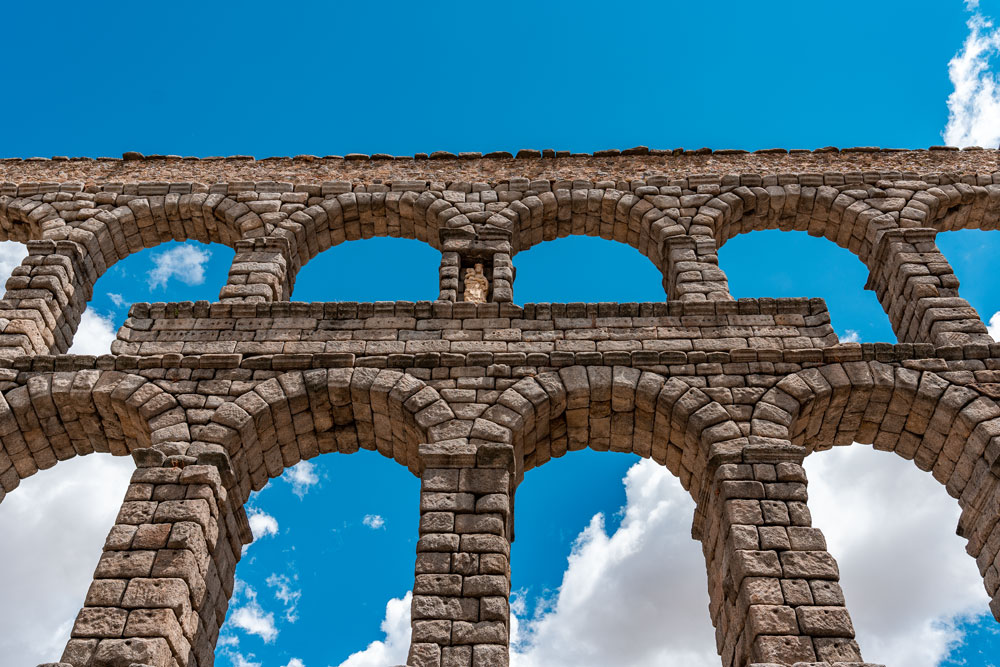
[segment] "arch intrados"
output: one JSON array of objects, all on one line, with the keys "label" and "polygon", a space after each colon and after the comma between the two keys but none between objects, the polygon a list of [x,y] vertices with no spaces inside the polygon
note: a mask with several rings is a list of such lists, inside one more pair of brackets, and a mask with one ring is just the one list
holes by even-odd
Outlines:
[{"label": "arch intrados", "polygon": [[40,223],[59,218],[59,213],[48,203],[26,198],[19,198],[2,195],[0,199],[0,240],[24,243],[30,240],[40,239],[42,235]]},{"label": "arch intrados", "polygon": [[600,451],[630,452],[665,465],[696,498],[702,472],[707,464],[709,449],[713,443],[742,436],[739,429],[722,406],[699,389],[677,379],[630,367],[572,366],[522,379],[502,393],[495,405],[484,412],[483,417],[511,431],[520,477],[530,470],[568,452],[588,448]]},{"label": "arch intrados", "polygon": [[469,435],[471,426],[457,420],[450,407],[433,388],[411,375],[397,370],[359,367],[287,372],[261,382],[254,389],[219,407],[211,420],[225,431],[218,440],[232,456],[238,484],[245,498],[252,491],[259,491],[269,479],[279,476],[288,468],[323,453],[352,453],[362,449],[372,450],[396,461],[418,476],[423,469],[417,449],[420,444]]},{"label": "arch intrados", "polygon": [[[370,206],[372,201],[380,201],[382,210],[390,210],[385,204],[384,193],[345,193],[327,198],[278,222],[270,234],[288,240],[291,244],[293,274],[322,252],[348,241],[379,237],[402,238],[424,242],[440,252],[441,246],[439,230],[444,222],[461,214],[453,204],[429,210],[434,202],[446,203],[444,199],[430,192],[419,193],[409,191],[401,193],[391,217],[372,215]],[[364,214],[358,204],[358,194],[372,198],[382,194],[381,199],[369,199],[369,209]]]},{"label": "arch intrados", "polygon": [[[95,274],[91,278],[95,281],[115,264],[138,252],[172,241],[181,242],[192,240],[207,244],[221,244],[234,249],[237,241],[244,237],[235,221],[228,220],[223,213],[218,213],[219,207],[168,206],[158,201],[166,198],[137,197],[130,199],[127,203],[99,213],[93,217],[68,224],[65,237],[84,246],[93,260]],[[229,204],[228,211],[237,206],[247,207],[229,198],[219,200]],[[195,197],[198,195],[182,195],[178,197]],[[265,231],[261,222],[260,235]],[[206,209],[212,212],[208,216]]]},{"label": "arch intrados", "polygon": [[[21,479],[53,466],[59,461],[96,452],[110,453],[117,456],[126,456],[137,449],[150,447],[166,437],[158,437],[157,431],[185,421],[175,398],[147,379],[118,371],[83,370],[71,372],[40,373],[30,376],[25,383],[3,393],[0,400],[0,450],[11,466],[0,473],[3,488],[6,493],[17,487]],[[170,438],[184,440],[185,435],[171,431]]]},{"label": "arch intrados", "polygon": [[858,361],[832,364],[802,370],[783,379],[764,395],[754,410],[751,428],[752,434],[787,439],[811,452],[854,443],[869,444],[911,460],[922,470],[931,472],[953,497],[961,499],[969,478],[976,466],[984,466],[988,474],[991,463],[985,459],[989,445],[1000,446],[1000,407],[996,400],[971,387],[950,382],[933,371],[921,371],[875,362]]}]

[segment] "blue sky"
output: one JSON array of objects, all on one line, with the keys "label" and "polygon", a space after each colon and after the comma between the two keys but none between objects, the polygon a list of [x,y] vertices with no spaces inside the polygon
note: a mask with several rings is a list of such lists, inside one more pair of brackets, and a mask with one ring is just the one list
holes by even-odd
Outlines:
[{"label": "blue sky", "polygon": [[[119,155],[125,150],[186,155],[391,153],[538,148],[584,151],[627,146],[745,148],[875,145],[919,148],[944,143],[949,97],[962,81],[948,63],[966,47],[974,17],[1000,17],[1000,0],[924,2],[608,3],[379,3],[169,3],[50,3],[42,10],[25,2],[6,9],[2,58],[14,92],[0,111],[0,156]],[[589,636],[619,650],[607,628],[587,628],[601,608],[648,632],[627,639],[634,664],[715,664],[700,547],[689,538],[691,504],[675,482],[632,456],[578,452],[529,473],[517,494],[517,538],[511,555],[519,625],[519,666],[551,665]],[[372,667],[405,657],[406,597],[412,582],[419,481],[390,460],[363,452],[321,457],[290,472],[251,498],[251,514],[258,537],[236,572],[241,583],[218,654],[219,667]],[[953,533],[958,510],[940,486],[900,459],[859,447],[812,457],[814,515],[841,563],[848,600],[867,659],[892,665],[989,667],[1000,653],[1000,641],[974,563]],[[97,456],[64,464],[26,481],[0,508],[0,534],[13,536],[0,546],[0,611],[0,654],[23,656],[24,665],[56,659],[65,636],[35,630],[75,615],[128,473],[127,462],[102,462]],[[894,341],[886,316],[865,283],[867,269],[848,251],[802,233],[757,232],[731,239],[719,253],[734,296],[823,296],[840,335],[866,341]],[[118,264],[99,281],[76,350],[104,351],[132,301],[216,300],[233,254],[227,247],[190,242],[148,249]],[[665,299],[658,271],[634,249],[599,240],[571,236],[516,255],[516,301],[655,301]],[[299,274],[295,300],[433,299],[437,292],[438,252],[416,241],[376,239],[345,243],[318,256]],[[954,232],[938,237],[970,301],[988,321],[1000,308],[995,272],[1000,232]],[[967,135],[995,147],[1000,115],[972,117]],[[987,83],[997,70],[995,46],[986,50],[974,80]],[[23,585],[51,572],[66,573],[40,593]],[[834,480],[851,485],[856,502],[843,499]],[[78,514],[80,492],[94,503],[88,515]],[[17,261],[18,248],[3,246],[0,261]],[[586,665],[610,664],[595,648]]]}]

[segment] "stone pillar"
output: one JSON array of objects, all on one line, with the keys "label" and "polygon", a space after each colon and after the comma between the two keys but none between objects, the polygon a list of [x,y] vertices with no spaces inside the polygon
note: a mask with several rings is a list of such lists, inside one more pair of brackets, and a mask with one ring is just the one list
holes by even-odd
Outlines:
[{"label": "stone pillar", "polygon": [[897,228],[882,231],[868,259],[870,275],[866,288],[875,291],[900,342],[917,343],[931,343],[939,346],[975,343],[988,344],[994,342],[977,312],[958,292],[959,282],[948,262],[936,245],[936,230],[928,228]]},{"label": "stone pillar", "polygon": [[807,503],[806,476],[799,457],[786,451],[777,456],[752,456],[760,462],[728,463],[718,466],[701,502],[694,532],[702,542],[709,573],[710,609],[723,667],[745,667],[752,664],[791,665],[798,663],[860,663],[862,659],[839,583],[839,571],[820,530],[813,527]]},{"label": "stone pillar", "polygon": [[421,455],[426,467],[421,477],[420,538],[418,542],[412,605],[412,641],[407,663],[413,667],[503,667],[508,664],[510,571],[509,560],[512,511],[511,447],[480,446],[478,454],[475,446],[464,442],[421,446]]},{"label": "stone pillar", "polygon": [[288,240],[280,237],[265,237],[235,242],[235,253],[226,284],[220,292],[220,303],[254,303],[278,301],[286,301],[290,299],[297,267],[293,268]]},{"label": "stone pillar", "polygon": [[458,252],[454,251],[443,251],[441,262],[439,269],[439,293],[438,300],[449,301],[454,302],[459,300],[459,285],[460,257]]},{"label": "stone pillar", "polygon": [[0,305],[0,357],[9,358],[22,355],[59,354],[67,351],[98,276],[82,245],[70,241],[36,240],[27,242],[29,255],[13,271],[6,285],[7,291]]},{"label": "stone pillar", "polygon": [[[61,662],[74,667],[113,667],[135,664],[153,667],[208,667],[214,663],[214,648],[233,588],[235,567],[243,545],[252,541],[248,523],[241,506],[234,511],[216,466],[195,464],[184,467],[140,467],[134,472],[117,520],[109,534],[84,605],[78,615]],[[162,466],[163,455],[151,458],[153,465]]]},{"label": "stone pillar", "polygon": [[719,268],[716,242],[712,237],[682,235],[669,237],[665,240],[662,255],[665,261],[664,282],[668,300],[691,301],[723,301],[734,300],[729,292],[728,281],[723,271]]}]

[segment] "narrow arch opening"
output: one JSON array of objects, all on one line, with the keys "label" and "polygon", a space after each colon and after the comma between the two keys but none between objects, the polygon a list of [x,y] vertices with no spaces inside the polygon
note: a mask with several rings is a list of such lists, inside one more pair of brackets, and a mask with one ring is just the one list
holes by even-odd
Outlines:
[{"label": "narrow arch opening", "polygon": [[68,640],[75,617],[82,606],[106,537],[116,518],[134,467],[131,458],[97,454],[63,461],[26,479],[0,502],[0,587],[5,592],[0,598],[0,652],[6,665],[33,665],[58,661]]},{"label": "narrow arch opening", "polygon": [[666,300],[662,274],[650,260],[631,246],[595,237],[581,236],[568,236],[539,244],[514,256],[513,260],[517,273],[514,285],[514,299],[517,304],[547,302],[661,302]]},{"label": "narrow arch opening", "polygon": [[1000,640],[976,563],[965,553],[965,541],[954,533],[961,509],[939,482],[899,456],[857,444],[810,455],[804,463],[809,476],[809,502],[815,525],[825,533],[829,550],[840,566],[841,584],[863,654],[869,662],[930,667],[941,665],[987,665],[986,657],[1000,654]]},{"label": "narrow arch opening", "polygon": [[222,244],[206,244],[196,241],[164,243],[132,254],[109,268],[95,283],[92,297],[87,306],[69,352],[80,354],[108,354],[118,328],[123,324],[132,303],[141,302],[218,301],[219,292],[225,283],[234,255],[234,250]]},{"label": "narrow arch opening", "polygon": [[[256,540],[246,550],[235,574],[238,582],[216,650],[217,666],[244,667],[249,664],[296,665],[404,664],[409,644],[409,592],[412,586],[419,514],[419,480],[405,468],[375,452],[362,451],[349,456],[322,456],[301,462],[252,495],[246,506]],[[372,662],[349,662],[351,654],[366,651]]]},{"label": "narrow arch opening", "polygon": [[637,455],[581,450],[527,473],[516,494],[516,540],[512,547],[512,607],[518,617],[512,639],[513,662],[554,666],[624,664],[640,667],[674,664],[714,667],[718,662],[707,593],[705,563],[700,544],[690,537],[695,504],[676,478],[663,466]]},{"label": "narrow arch opening", "polygon": [[813,237],[804,232],[765,230],[739,235],[726,243],[720,250],[720,264],[728,276],[731,293],[735,297],[819,297],[825,299],[830,312],[832,324],[842,342],[894,342],[896,338],[888,318],[874,292],[864,289],[868,276],[868,269],[855,255],[825,239]]},{"label": "narrow arch opening", "polygon": [[321,253],[306,264],[297,274],[292,300],[305,302],[399,300],[416,301],[437,299],[439,291],[438,271],[441,260],[441,252],[418,240],[394,238],[373,238],[342,243]]},{"label": "narrow arch opening", "polygon": [[968,301],[979,313],[995,340],[1000,341],[1000,292],[996,288],[996,258],[1000,256],[1000,231],[990,230],[965,229],[938,233],[937,238],[938,246],[949,262],[960,283],[960,295]]}]

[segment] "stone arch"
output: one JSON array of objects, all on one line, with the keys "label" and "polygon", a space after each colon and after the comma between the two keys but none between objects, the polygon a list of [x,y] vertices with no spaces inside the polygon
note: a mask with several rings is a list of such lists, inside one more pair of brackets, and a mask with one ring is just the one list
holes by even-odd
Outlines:
[{"label": "stone arch", "polygon": [[1000,621],[1000,476],[1000,405],[981,385],[957,383],[936,372],[894,366],[877,361],[834,363],[806,369],[782,379],[764,395],[754,410],[751,426],[752,436],[790,441],[811,451],[859,442],[899,454],[935,477],[962,508],[957,532],[968,540],[967,551],[976,559],[984,578],[994,614]]},{"label": "stone arch", "polygon": [[743,185],[708,202],[699,212],[715,237],[719,247],[738,234],[769,229],[804,231],[813,236],[823,237],[851,251],[865,263],[873,249],[874,236],[880,230],[899,226],[899,217],[908,200],[902,197],[886,197],[884,190],[860,183],[852,186],[808,186],[796,184],[751,187]]},{"label": "stone arch", "polygon": [[91,216],[68,224],[65,228],[46,236],[54,241],[71,241],[80,245],[91,262],[84,266],[92,283],[115,263],[141,250],[154,247],[165,242],[195,240],[205,243],[219,243],[233,248],[239,239],[264,235],[266,229],[260,217],[245,204],[230,197],[219,194],[194,193],[190,194],[168,194],[164,196],[140,196],[112,195],[102,210],[90,211]]},{"label": "stone arch", "polygon": [[567,452],[590,447],[599,451],[631,452],[654,460],[668,468],[697,500],[713,444],[741,438],[743,434],[726,409],[702,390],[678,379],[624,366],[571,366],[522,379],[501,394],[496,404],[485,411],[479,421],[488,420],[510,432],[520,479],[525,472]]},{"label": "stone arch", "polygon": [[4,392],[0,399],[0,499],[19,485],[20,480],[73,456],[103,452],[123,457],[138,449],[165,442],[190,440],[185,414],[173,396],[143,377],[118,371],[95,370],[31,374],[18,386]]},{"label": "stone arch", "polygon": [[461,214],[454,204],[438,193],[406,191],[400,192],[358,193],[349,192],[330,197],[276,221],[269,234],[285,246],[285,271],[286,300],[294,287],[295,276],[302,267],[321,252],[347,241],[379,237],[407,238],[424,242],[436,249],[441,250],[440,230],[446,227],[458,229],[472,226],[466,215]]},{"label": "stone arch", "polygon": [[42,238],[46,222],[56,226],[63,224],[58,211],[51,204],[35,199],[10,197],[5,195],[0,197],[0,241],[15,241],[23,243]]},{"label": "stone arch", "polygon": [[1000,223],[1000,185],[975,186],[963,183],[932,185],[922,181],[882,181],[873,184],[859,183],[839,186],[787,184],[763,187],[742,185],[720,195],[702,206],[696,219],[710,229],[720,247],[736,235],[760,230],[805,231],[811,235],[824,237],[851,251],[867,264],[880,231],[895,227],[930,227],[940,231],[965,228],[996,229]]},{"label": "stone arch", "polygon": [[260,490],[266,483],[300,461],[329,452],[351,453],[363,449],[373,450],[395,460],[418,475],[424,468],[417,449],[420,444],[469,436],[473,424],[456,418],[451,408],[434,389],[415,377],[397,370],[361,367],[357,368],[315,369],[289,372],[266,380],[233,401],[222,404],[214,413],[210,427],[202,432],[201,438],[225,447],[231,459],[241,499],[245,500],[251,491]]},{"label": "stone arch", "polygon": [[[68,349],[98,278],[117,262],[135,253],[168,241],[198,240],[207,243],[219,243],[233,247],[240,238],[261,235],[266,231],[262,219],[245,204],[220,194],[169,194],[162,196],[137,196],[108,193],[65,193],[76,199],[62,203],[77,207],[64,213],[71,221],[55,218],[48,219],[41,239],[28,241],[28,255],[9,280],[5,297],[10,309],[2,312],[4,318],[11,321],[0,334],[0,352],[6,356],[25,354],[63,353]],[[29,216],[49,204],[40,204]]]},{"label": "stone arch", "polygon": [[927,187],[925,191],[917,192],[912,201],[919,201],[928,208],[928,217],[933,221],[928,225],[939,231],[949,231],[963,229],[1000,230],[1000,185],[974,185],[958,182],[953,184],[945,184]]},{"label": "stone arch", "polygon": [[513,202],[507,208],[517,215],[517,232],[514,237],[514,252],[526,250],[540,243],[571,235],[592,236],[633,246],[662,270],[665,263],[662,246],[665,239],[671,236],[687,234],[689,230],[677,221],[677,213],[671,215],[672,199],[658,195],[634,193],[611,188],[603,189],[563,189],[526,196],[521,200]]},{"label": "stone arch", "polygon": [[860,183],[834,187],[826,185],[810,186],[796,184],[750,187],[744,184],[706,203],[693,220],[702,220],[714,236],[719,247],[737,234],[766,229],[806,231],[810,235],[824,237],[853,252],[870,270],[867,288],[875,291],[900,342],[929,342],[941,345],[990,342],[980,316],[958,294],[958,281],[935,242],[937,227],[959,224],[958,220],[969,217],[976,206],[976,220],[984,221],[991,201],[1000,202],[1000,195],[991,194],[998,186],[945,186],[948,191],[917,181],[878,181],[875,185]]}]

